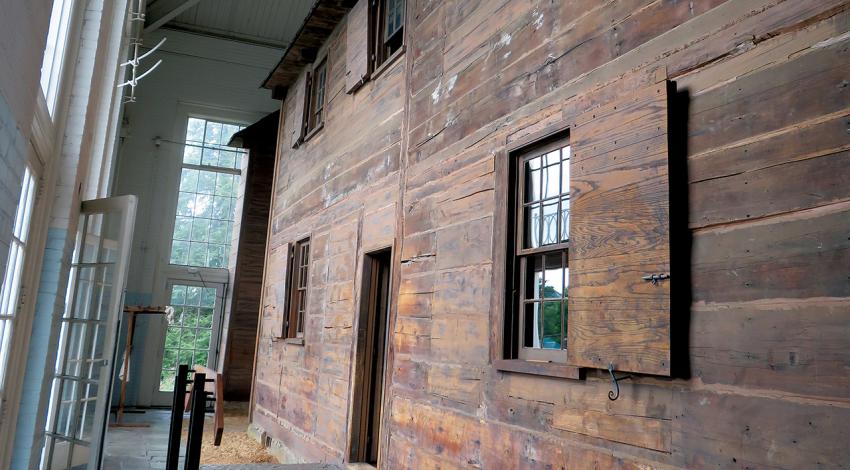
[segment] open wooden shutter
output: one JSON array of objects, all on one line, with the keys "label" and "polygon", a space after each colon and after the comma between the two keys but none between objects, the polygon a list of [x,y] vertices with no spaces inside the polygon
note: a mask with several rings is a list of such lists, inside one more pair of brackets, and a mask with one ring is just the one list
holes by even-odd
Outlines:
[{"label": "open wooden shutter", "polygon": [[666,80],[636,91],[625,98],[580,115],[570,135],[572,150],[571,176],[572,180],[569,267],[568,357],[570,363],[580,366],[606,369],[612,363],[615,370],[660,375],[670,375],[670,281],[665,279],[653,283],[649,275],[669,276],[670,256],[669,245],[668,122]]},{"label": "open wooden shutter", "polygon": [[289,112],[286,117],[287,121],[286,128],[289,135],[289,143],[291,148],[297,148],[304,136],[305,114],[305,105],[307,97],[307,82],[309,79],[309,72],[304,76],[299,78],[292,87],[292,105]]},{"label": "open wooden shutter", "polygon": [[368,74],[368,55],[369,51],[368,30],[368,6],[369,0],[359,0],[348,14],[346,36],[346,93],[352,93],[366,82]]}]

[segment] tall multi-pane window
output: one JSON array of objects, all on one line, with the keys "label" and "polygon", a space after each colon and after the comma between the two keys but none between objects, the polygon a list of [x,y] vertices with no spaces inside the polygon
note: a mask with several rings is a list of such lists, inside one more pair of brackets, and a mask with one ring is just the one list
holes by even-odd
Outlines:
[{"label": "tall multi-pane window", "polygon": [[517,297],[514,301],[516,331],[512,337],[520,359],[544,360],[564,360],[566,352],[568,285],[570,190],[570,148],[567,141],[560,140],[528,149],[516,157],[516,211],[514,275]]},{"label": "tall multi-pane window", "polygon": [[197,118],[189,118],[186,135],[176,214],[170,258],[170,264],[200,267],[227,268],[236,201],[240,185],[240,173],[245,151],[225,146],[233,134],[241,130],[242,126]]},{"label": "tall multi-pane window", "polygon": [[25,171],[22,189],[13,224],[13,231],[6,266],[0,287],[0,392],[4,389],[7,367],[16,312],[18,307],[22,281],[22,277],[30,224],[34,203],[36,187],[36,180],[28,167]]},{"label": "tall multi-pane window", "polygon": [[41,72],[41,87],[51,115],[54,113],[58,96],[59,83],[64,61],[68,36],[75,0],[54,0]]}]

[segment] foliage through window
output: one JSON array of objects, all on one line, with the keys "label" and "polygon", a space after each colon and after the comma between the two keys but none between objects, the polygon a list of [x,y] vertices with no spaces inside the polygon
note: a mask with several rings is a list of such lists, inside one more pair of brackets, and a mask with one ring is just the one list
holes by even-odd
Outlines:
[{"label": "foliage through window", "polygon": [[306,311],[310,253],[310,239],[306,238],[289,246],[288,299],[284,328],[284,338],[302,338],[304,330],[304,316]]},{"label": "foliage through window", "polygon": [[36,180],[30,170],[26,167],[19,201],[12,226],[13,231],[6,264],[6,268],[0,286],[0,391],[3,391],[7,370],[7,364],[10,351],[15,317],[18,309],[20,292],[22,287],[22,277],[30,224],[35,198]]},{"label": "foliage through window", "polygon": [[370,0],[370,27],[371,35],[370,42],[371,46],[370,57],[371,70],[374,71],[395,54],[403,46],[405,9],[405,0]]},{"label": "foliage through window", "polygon": [[516,250],[512,266],[516,297],[513,301],[515,331],[510,339],[519,359],[564,361],[566,357],[569,255],[570,179],[570,147],[564,139],[522,151],[515,159],[515,174],[516,226],[513,234]]},{"label": "foliage through window", "polygon": [[236,202],[240,185],[240,173],[245,151],[225,146],[233,134],[241,130],[242,126],[189,117],[184,148],[183,159],[170,259],[170,264],[215,268],[227,268]]},{"label": "foliage through window", "polygon": [[171,297],[170,304],[174,310],[173,315],[169,316],[164,349],[159,390],[164,391],[173,391],[177,367],[180,363],[191,366],[198,365],[208,365],[213,334],[214,314],[216,310],[216,288],[190,285],[174,284],[171,289]]}]

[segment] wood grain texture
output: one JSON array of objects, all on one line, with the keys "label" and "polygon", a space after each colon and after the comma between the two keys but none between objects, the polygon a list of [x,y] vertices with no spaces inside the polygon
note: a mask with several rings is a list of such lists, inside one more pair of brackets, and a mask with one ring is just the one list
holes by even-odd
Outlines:
[{"label": "wood grain texture", "polygon": [[346,17],[347,24],[346,31],[346,70],[345,89],[346,93],[352,93],[366,82],[368,71],[368,62],[369,46],[368,30],[369,0],[358,0]]},{"label": "wood grain texture", "polygon": [[[329,55],[328,110],[325,128],[297,149],[280,142],[262,328],[276,323],[287,264],[281,247],[310,233],[314,242],[305,344],[285,344],[263,336],[258,347],[254,418],[288,462],[317,461],[345,464],[350,408],[360,260],[366,247],[393,242],[397,250],[389,341],[391,345],[380,468],[567,468],[571,469],[842,468],[850,458],[843,437],[850,433],[846,372],[850,366],[847,325],[850,205],[845,192],[848,112],[846,74],[850,3],[845,0],[567,1],[410,0],[407,11],[405,54],[380,76],[348,95],[348,19],[343,19],[317,52]],[[580,169],[575,170],[575,207],[598,223],[576,225],[571,269],[584,273],[571,292],[572,312],[593,312],[580,333],[594,355],[583,370],[567,365],[547,376],[546,366],[513,368],[502,365],[505,286],[507,157],[509,146],[552,126],[570,127]],[[632,378],[620,382],[620,399],[611,402],[606,360],[633,362]],[[653,99],[656,71],[664,70],[679,83],[668,107]],[[670,261],[678,264],[672,280],[655,287],[639,279],[649,271],[668,271]],[[655,376],[669,359],[675,366],[672,377]],[[284,116],[295,108],[290,94],[282,105]],[[665,184],[669,185],[670,212],[663,206]],[[655,118],[666,108],[671,126]],[[675,235],[664,241],[668,220]],[[284,136],[299,122],[285,122]],[[622,339],[639,339],[626,348]]]},{"label": "wood grain texture", "polygon": [[605,369],[611,363],[616,370],[662,375],[670,374],[670,281],[663,281],[655,285],[642,279],[647,274],[670,273],[669,232],[669,192],[666,145],[658,137],[667,135],[668,111],[666,82],[662,82],[636,91],[626,98],[604,105],[578,116],[571,132],[572,157],[571,166],[570,279],[568,333],[568,357],[571,364]]}]

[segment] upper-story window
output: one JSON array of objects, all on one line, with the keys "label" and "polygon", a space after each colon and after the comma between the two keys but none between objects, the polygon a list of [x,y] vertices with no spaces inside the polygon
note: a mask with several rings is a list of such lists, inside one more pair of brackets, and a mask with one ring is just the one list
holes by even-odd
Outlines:
[{"label": "upper-story window", "polygon": [[52,116],[55,111],[58,96],[59,84],[61,77],[64,61],[75,0],[54,0],[52,9],[48,34],[41,71],[41,88],[47,103],[48,110]]},{"label": "upper-story window", "polygon": [[225,146],[232,136],[244,127],[235,124],[219,122],[192,117],[188,119],[170,259],[170,264],[215,268],[227,268],[236,202],[239,193],[242,162],[246,151]]},{"label": "upper-story window", "polygon": [[371,46],[370,56],[371,70],[375,70],[396,53],[403,46],[404,32],[405,0],[370,0]]},{"label": "upper-story window", "polygon": [[12,234],[6,266],[0,285],[0,393],[4,388],[8,359],[11,348],[11,342],[22,286],[22,281],[29,230],[34,204],[37,181],[30,170],[26,168],[19,200],[12,228]]},{"label": "upper-story window", "polygon": [[319,128],[324,123],[324,114],[325,94],[327,78],[327,58],[320,60],[320,62],[308,77],[307,88],[307,102],[305,119],[303,120],[305,127],[304,133],[305,135]]},{"label": "upper-story window", "polygon": [[562,139],[525,150],[517,155],[515,161],[517,178],[515,185],[516,210],[514,275],[517,295],[513,302],[517,328],[514,335],[519,359],[565,361],[566,355],[569,247],[570,185],[570,146],[567,140]]}]

